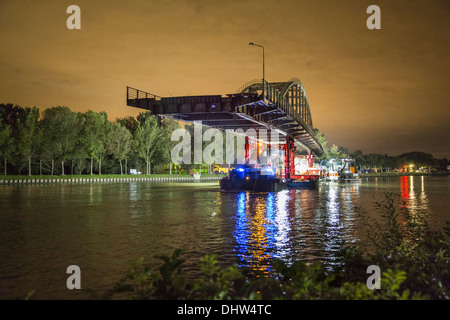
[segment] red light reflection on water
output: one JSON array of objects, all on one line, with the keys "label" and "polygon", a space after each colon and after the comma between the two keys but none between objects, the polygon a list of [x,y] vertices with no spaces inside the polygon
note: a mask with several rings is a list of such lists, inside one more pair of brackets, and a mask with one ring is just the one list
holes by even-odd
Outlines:
[{"label": "red light reflection on water", "polygon": [[406,206],[407,206],[407,203],[410,197],[409,181],[409,177],[407,176],[402,176],[400,177],[401,181],[400,186],[401,192],[400,190],[401,198]]}]

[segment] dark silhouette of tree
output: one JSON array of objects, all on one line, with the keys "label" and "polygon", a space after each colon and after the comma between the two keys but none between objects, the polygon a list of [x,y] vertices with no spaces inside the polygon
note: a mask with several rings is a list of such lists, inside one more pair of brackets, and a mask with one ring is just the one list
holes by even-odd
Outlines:
[{"label": "dark silhouette of tree", "polygon": [[31,176],[32,172],[31,166],[32,160],[36,153],[41,142],[42,138],[42,129],[38,126],[39,112],[39,108],[30,109],[26,117],[18,120],[18,134],[16,138],[17,148],[18,153],[20,157],[26,157],[28,164],[28,175]]},{"label": "dark silhouette of tree", "polygon": [[[79,140],[81,127],[80,124],[80,120],[76,113],[71,111],[68,107],[59,106],[47,109],[43,113],[43,117],[42,121],[43,125],[43,135],[46,142],[46,146],[49,158],[53,161],[56,160],[61,163],[61,174],[64,175],[64,165],[66,161],[72,157],[76,143]],[[52,166],[52,173],[53,171],[53,164]]]},{"label": "dark silhouette of tree", "polygon": [[109,151],[113,156],[115,158],[119,161],[120,167],[120,173],[123,174],[123,168],[122,161],[126,158],[128,154],[131,150],[132,140],[132,135],[128,129],[116,121],[112,126],[111,133],[109,137]]}]

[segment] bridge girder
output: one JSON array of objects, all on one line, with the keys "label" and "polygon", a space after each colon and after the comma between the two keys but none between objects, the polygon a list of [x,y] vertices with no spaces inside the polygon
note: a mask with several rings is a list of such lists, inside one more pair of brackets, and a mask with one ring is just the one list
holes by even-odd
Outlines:
[{"label": "bridge girder", "polygon": [[285,133],[317,155],[321,155],[324,151],[314,135],[312,120],[309,104],[303,84],[297,78],[287,82],[264,83],[264,96],[258,92],[263,90],[263,84],[261,80],[254,80],[242,86],[237,93],[224,96],[219,95],[172,97],[164,98],[129,87],[127,87],[127,105],[149,110],[154,114],[187,122],[201,121],[203,125],[214,127],[225,130],[230,129],[241,129],[246,130],[250,128],[276,130]]}]

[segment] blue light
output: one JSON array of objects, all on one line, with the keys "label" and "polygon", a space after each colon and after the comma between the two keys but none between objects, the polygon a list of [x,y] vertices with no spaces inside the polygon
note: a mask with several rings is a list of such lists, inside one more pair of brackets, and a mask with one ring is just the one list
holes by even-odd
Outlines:
[{"label": "blue light", "polygon": [[244,168],[240,167],[241,168],[236,168],[236,171],[240,172],[244,172],[246,170]]},{"label": "blue light", "polygon": [[234,235],[236,240],[237,246],[236,244],[237,256],[239,257],[239,261],[238,266],[244,266],[248,264],[248,260],[249,252],[248,254],[249,246],[249,241],[250,231],[248,228],[248,217],[246,213],[247,201],[247,196],[245,192],[240,192],[236,198],[237,207],[236,214],[236,226],[234,231]]},{"label": "blue light", "polygon": [[274,169],[273,171],[272,167],[268,166],[266,167],[261,168],[261,175],[274,176]]}]

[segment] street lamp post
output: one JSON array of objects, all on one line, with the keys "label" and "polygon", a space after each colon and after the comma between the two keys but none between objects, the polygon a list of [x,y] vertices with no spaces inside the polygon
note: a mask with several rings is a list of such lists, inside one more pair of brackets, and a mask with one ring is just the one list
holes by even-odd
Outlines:
[{"label": "street lamp post", "polygon": [[265,98],[265,69],[264,52],[264,47],[261,45],[256,44],[252,42],[250,42],[249,45],[252,46],[256,46],[262,48],[263,52],[263,71],[262,88],[262,94],[264,100]]}]

